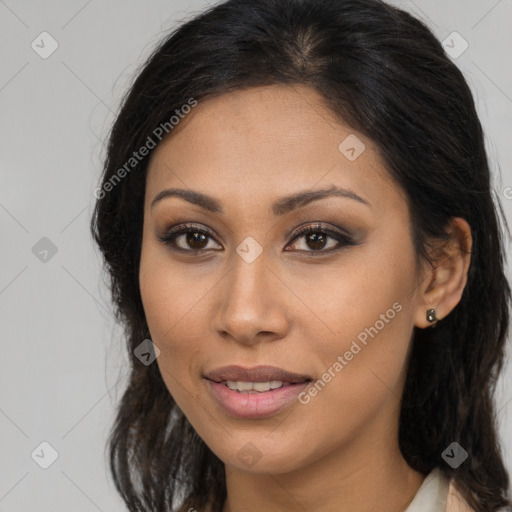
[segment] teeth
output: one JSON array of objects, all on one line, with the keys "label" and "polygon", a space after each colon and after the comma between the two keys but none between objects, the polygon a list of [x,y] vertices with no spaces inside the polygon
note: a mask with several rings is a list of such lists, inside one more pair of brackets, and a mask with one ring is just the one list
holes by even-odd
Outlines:
[{"label": "teeth", "polygon": [[250,391],[252,388],[252,383],[250,382],[236,382],[235,384],[236,388],[234,389],[238,389],[240,391]]},{"label": "teeth", "polygon": [[280,381],[260,382],[229,381],[227,381],[224,383],[230,390],[235,390],[241,392],[266,392],[270,390],[280,388],[289,385],[289,383],[284,383]]},{"label": "teeth", "polygon": [[265,392],[270,390],[271,388],[271,383],[269,382],[256,382],[252,384],[252,389],[259,392]]}]

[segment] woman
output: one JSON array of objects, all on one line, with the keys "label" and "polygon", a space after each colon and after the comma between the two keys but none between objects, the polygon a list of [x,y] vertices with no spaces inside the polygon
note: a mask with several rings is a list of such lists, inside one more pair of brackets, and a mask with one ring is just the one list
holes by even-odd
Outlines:
[{"label": "woman", "polygon": [[130,511],[267,511],[498,511],[510,506],[507,478],[494,421],[493,389],[502,364],[509,319],[510,288],[504,273],[503,234],[492,194],[482,131],[468,84],[427,27],[407,13],[377,0],[231,0],[213,7],[180,27],[155,50],[133,85],[114,124],[91,230],[104,256],[119,317],[126,327],[128,348],[133,357],[130,382],[121,401],[109,443],[111,468],[116,485]]}]

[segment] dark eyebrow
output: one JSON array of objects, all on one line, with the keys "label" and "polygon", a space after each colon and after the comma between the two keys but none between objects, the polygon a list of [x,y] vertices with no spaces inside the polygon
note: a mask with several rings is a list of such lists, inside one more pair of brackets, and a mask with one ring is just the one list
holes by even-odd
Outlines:
[{"label": "dark eyebrow", "polygon": [[[272,210],[275,216],[282,215],[306,205],[314,201],[326,198],[332,196],[339,196],[355,200],[370,207],[371,203],[348,189],[331,186],[330,188],[311,191],[312,190],[303,191],[280,199],[272,204]],[[158,202],[165,198],[174,197],[179,197],[191,203],[199,206],[213,213],[223,213],[223,209],[221,203],[212,197],[202,193],[190,190],[173,188],[164,190],[158,193],[153,200],[151,204],[151,209]]]}]

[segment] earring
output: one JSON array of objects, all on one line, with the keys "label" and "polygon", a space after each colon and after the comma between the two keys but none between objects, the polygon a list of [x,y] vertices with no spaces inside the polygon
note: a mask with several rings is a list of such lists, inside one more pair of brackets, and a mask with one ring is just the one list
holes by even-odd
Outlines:
[{"label": "earring", "polygon": [[429,327],[435,327],[438,321],[437,316],[436,318],[436,313],[435,309],[428,309],[426,315],[427,322],[428,321],[432,323],[433,324]]}]

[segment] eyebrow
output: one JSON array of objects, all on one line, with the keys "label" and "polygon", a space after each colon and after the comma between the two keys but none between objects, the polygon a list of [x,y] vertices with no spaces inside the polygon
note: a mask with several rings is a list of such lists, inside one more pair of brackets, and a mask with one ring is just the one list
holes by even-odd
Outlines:
[{"label": "eyebrow", "polygon": [[[311,202],[334,196],[349,198],[366,205],[371,206],[370,202],[348,189],[331,186],[330,188],[317,190],[308,190],[299,192],[289,196],[284,197],[276,201],[272,205],[272,210],[275,216],[283,215],[301,207],[305,206]],[[179,197],[208,211],[214,213],[224,213],[221,203],[216,199],[203,193],[191,190],[173,188],[160,191],[154,198],[151,204],[151,209],[160,201],[166,198],[175,197]]]}]

